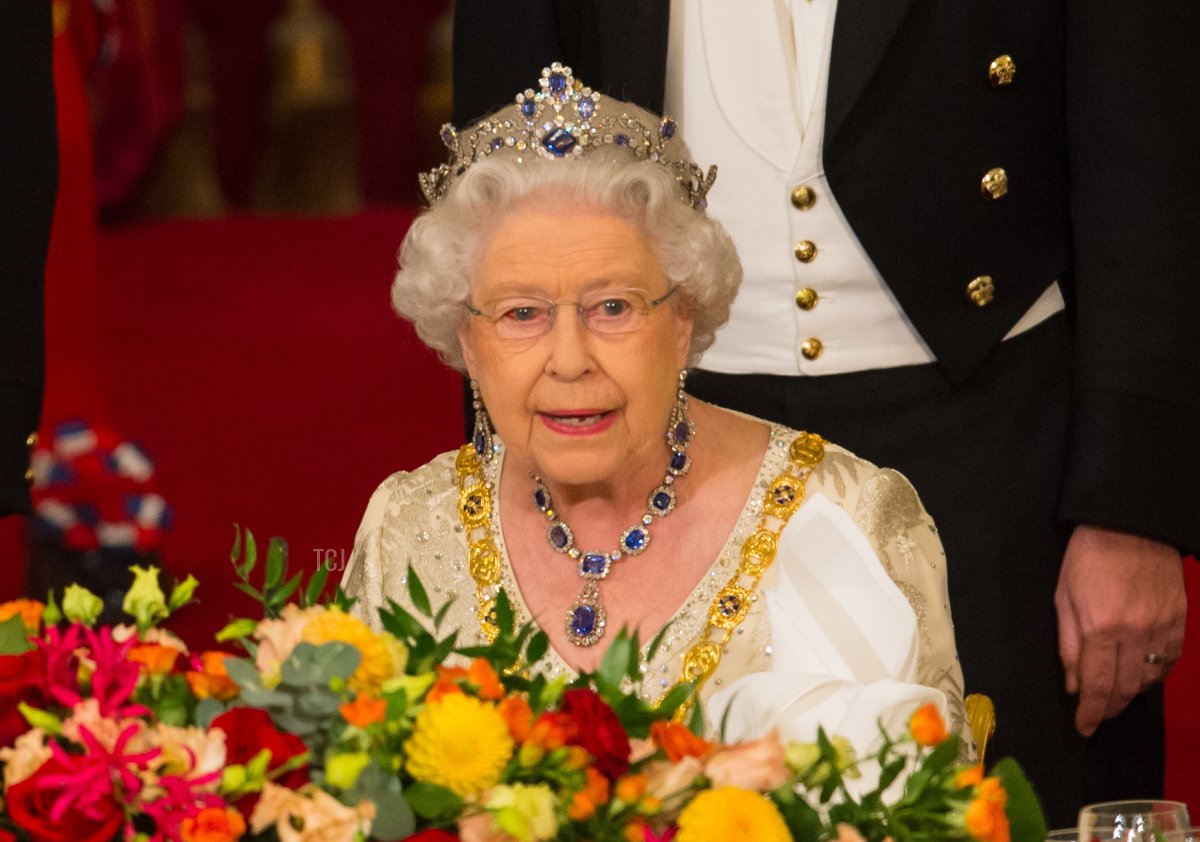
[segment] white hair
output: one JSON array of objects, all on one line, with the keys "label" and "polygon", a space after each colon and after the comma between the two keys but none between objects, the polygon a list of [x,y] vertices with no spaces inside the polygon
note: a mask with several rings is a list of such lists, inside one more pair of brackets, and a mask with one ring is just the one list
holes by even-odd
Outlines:
[{"label": "white hair", "polygon": [[596,148],[583,158],[567,161],[547,160],[531,155],[520,164],[511,158],[488,158],[473,164],[456,182],[442,200],[415,219],[402,244],[391,296],[395,311],[413,323],[420,338],[454,368],[466,368],[457,332],[466,312],[470,281],[483,246],[503,215],[523,201],[545,195],[604,209],[631,221],[647,239],[669,283],[679,288],[671,303],[690,312],[694,322],[689,358],[689,366],[712,344],[716,330],[726,322],[743,274],[733,241],[720,224],[686,203],[681,186],[664,166],[631,156],[623,149]]}]

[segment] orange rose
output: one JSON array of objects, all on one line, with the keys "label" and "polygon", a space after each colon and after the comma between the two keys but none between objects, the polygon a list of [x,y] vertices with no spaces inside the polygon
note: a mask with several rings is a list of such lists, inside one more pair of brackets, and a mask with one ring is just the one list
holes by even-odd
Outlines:
[{"label": "orange rose", "polygon": [[467,680],[478,688],[478,695],[485,700],[494,701],[502,698],[505,694],[505,690],[496,672],[489,662],[481,658],[476,658],[472,662],[467,673]]},{"label": "orange rose", "polygon": [[920,746],[931,747],[939,744],[947,738],[948,734],[945,724],[937,705],[931,702],[924,705],[913,714],[909,721],[909,729],[914,739]]},{"label": "orange rose", "polygon": [[982,764],[977,764],[960,770],[955,774],[954,785],[956,789],[962,789],[977,786],[983,780],[983,768]]},{"label": "orange rose", "polygon": [[350,724],[360,728],[367,728],[370,724],[384,721],[387,705],[386,700],[373,697],[368,693],[358,693],[353,702],[340,705],[339,710],[346,721]]},{"label": "orange rose", "polygon": [[498,704],[497,709],[506,722],[511,736],[516,743],[523,743],[530,732],[532,720],[532,711],[525,697],[513,695],[505,698]]},{"label": "orange rose", "polygon": [[695,735],[682,723],[663,721],[659,720],[651,724],[650,735],[653,742],[665,752],[667,757],[673,764],[685,757],[703,758],[712,750],[713,744]]},{"label": "orange rose", "polygon": [[466,668],[440,665],[437,668],[437,678],[434,684],[426,696],[426,703],[432,703],[449,694],[461,694],[462,690],[458,682],[468,676],[468,672]]},{"label": "orange rose", "polygon": [[218,807],[209,807],[201,810],[197,815],[183,819],[180,825],[181,835],[185,842],[233,842],[242,836],[246,829],[245,823],[240,813],[234,809]]},{"label": "orange rose", "polygon": [[627,842],[644,842],[646,835],[646,822],[642,820],[638,819],[626,824],[623,829],[623,835]]},{"label": "orange rose", "polygon": [[965,815],[966,827],[971,836],[983,842],[1010,842],[1010,825],[1005,811],[1006,793],[997,777],[984,778],[978,786],[976,796],[968,806]]},{"label": "orange rose", "polygon": [[140,664],[144,673],[151,676],[159,676],[168,674],[172,671],[180,651],[176,648],[154,643],[135,645],[127,654],[130,661]]},{"label": "orange rose", "polygon": [[218,651],[208,651],[201,654],[199,661],[200,670],[190,670],[185,673],[185,677],[193,693],[200,699],[211,698],[226,701],[237,696],[240,691],[237,685],[228,675],[225,666],[226,653]]},{"label": "orange rose", "polygon": [[627,804],[636,804],[647,790],[647,776],[640,774],[625,776],[618,780],[615,790],[615,798]]},{"label": "orange rose", "polygon": [[566,714],[546,712],[539,716],[533,725],[525,741],[525,745],[533,745],[548,750],[553,750],[561,747],[575,735],[574,720]]},{"label": "orange rose", "polygon": [[761,792],[768,792],[781,786],[789,779],[789,771],[786,764],[784,749],[775,730],[761,738],[720,749],[704,764],[704,774],[711,779],[714,789],[729,786]]},{"label": "orange rose", "polygon": [[589,767],[585,770],[586,776],[586,783],[585,788],[574,794],[571,802],[568,806],[568,817],[576,821],[584,821],[591,817],[601,805],[606,804],[610,796],[610,785],[608,780],[594,768]]}]

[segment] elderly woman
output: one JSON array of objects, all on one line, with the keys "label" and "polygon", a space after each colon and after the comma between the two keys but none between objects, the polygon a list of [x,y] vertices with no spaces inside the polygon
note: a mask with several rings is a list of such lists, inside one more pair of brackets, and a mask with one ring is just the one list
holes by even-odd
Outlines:
[{"label": "elderly woman", "polygon": [[520,622],[533,621],[549,635],[552,650],[538,668],[554,676],[595,668],[614,629],[637,629],[645,641],[667,626],[665,642],[645,666],[641,693],[652,700],[680,681],[698,681],[711,723],[726,719],[726,737],[751,737],[773,725],[794,738],[813,739],[817,723],[863,746],[877,736],[878,720],[893,724],[926,700],[935,699],[961,726],[962,688],[947,600],[944,559],[937,534],[908,481],[820,439],[687,398],[685,376],[725,319],[742,274],[730,237],[703,212],[712,177],[690,161],[671,120],[592,92],[556,64],[511,105],[463,132],[442,131],[452,160],[421,179],[431,206],[412,226],[402,245],[393,305],[452,367],[468,372],[475,395],[475,436],[470,445],[385,480],[370,500],[343,584],[369,618],[389,599],[408,605],[406,574],[411,567],[436,597],[454,600],[444,622],[466,640],[490,637],[495,596],[504,588]]}]

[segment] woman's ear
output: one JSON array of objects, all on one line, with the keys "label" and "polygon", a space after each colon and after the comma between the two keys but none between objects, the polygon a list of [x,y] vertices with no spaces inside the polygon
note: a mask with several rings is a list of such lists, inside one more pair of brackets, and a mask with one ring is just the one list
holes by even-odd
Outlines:
[{"label": "woman's ear", "polygon": [[694,329],[694,320],[692,308],[687,306],[674,311],[675,318],[677,365],[681,369],[688,367],[691,347],[691,342]]}]

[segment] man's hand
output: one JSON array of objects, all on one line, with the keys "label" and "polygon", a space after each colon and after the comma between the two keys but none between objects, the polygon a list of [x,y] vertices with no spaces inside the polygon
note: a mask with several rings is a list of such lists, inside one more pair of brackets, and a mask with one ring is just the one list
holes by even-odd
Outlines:
[{"label": "man's hand", "polygon": [[1186,597],[1180,552],[1172,547],[1147,538],[1086,525],[1078,525],[1069,540],[1055,596],[1058,617],[1060,654],[1066,671],[1066,690],[1080,695],[1075,727],[1083,736],[1090,736],[1103,720],[1117,716],[1138,693],[1163,678],[1182,653],[1186,614]]}]

